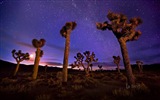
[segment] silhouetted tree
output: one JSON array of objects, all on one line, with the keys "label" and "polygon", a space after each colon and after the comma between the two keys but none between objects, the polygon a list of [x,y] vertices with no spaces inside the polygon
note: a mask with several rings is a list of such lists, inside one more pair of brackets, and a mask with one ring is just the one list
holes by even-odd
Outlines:
[{"label": "silhouetted tree", "polygon": [[143,73],[143,62],[138,60],[136,62],[139,69],[139,72],[142,73]]},{"label": "silhouetted tree", "polygon": [[93,64],[90,64],[91,71],[91,73],[93,69],[91,68],[93,68]]},{"label": "silhouetted tree", "polygon": [[65,44],[64,56],[63,63],[63,77],[62,82],[65,83],[67,82],[68,72],[68,59],[69,55],[70,43],[70,35],[72,30],[74,30],[77,25],[75,22],[67,22],[65,25],[65,27],[64,25],[60,31],[60,33],[62,36],[63,37],[66,39]]},{"label": "silhouetted tree", "polygon": [[43,50],[42,52],[41,47],[43,47],[44,46],[46,41],[44,40],[46,39],[39,39],[41,40],[34,39],[32,40],[32,44],[37,50],[36,49],[36,54],[35,58],[33,71],[32,78],[35,79],[37,78],[38,70],[40,59],[40,57],[44,56],[43,55]]},{"label": "silhouetted tree", "polygon": [[102,65],[98,65],[99,71],[100,71],[104,70],[102,69]]},{"label": "silhouetted tree", "polygon": [[117,67],[118,73],[120,73],[120,71],[119,64],[121,59],[120,56],[113,56],[114,61],[113,62],[115,63]]},{"label": "silhouetted tree", "polygon": [[48,65],[43,66],[45,67],[45,74],[47,71]]},{"label": "silhouetted tree", "polygon": [[143,23],[142,22],[141,18],[135,17],[136,18],[132,18],[128,21],[126,16],[124,14],[120,14],[111,12],[109,12],[107,16],[107,18],[108,18],[110,22],[105,21],[104,23],[96,23],[97,27],[97,29],[104,30],[106,30],[107,29],[112,31],[118,40],[118,41],[120,45],[123,58],[124,65],[126,70],[127,77],[129,86],[131,87],[133,87],[131,86],[135,84],[135,78],[132,72],[131,65],[130,66],[130,61],[127,49],[126,42],[130,41],[137,40],[141,34],[141,32],[136,30],[136,28],[139,24]]},{"label": "silhouetted tree", "polygon": [[12,55],[15,60],[16,60],[17,64],[16,68],[14,72],[13,76],[16,76],[17,73],[19,68],[20,62],[22,62],[24,60],[29,60],[29,53],[22,53],[20,49],[17,53],[16,50],[14,50],[16,49],[12,50]]},{"label": "silhouetted tree", "polygon": [[[77,67],[80,68],[78,67],[83,67],[83,68],[85,72],[87,77],[89,76],[90,67],[93,66],[92,62],[96,62],[99,60],[95,58],[95,56],[94,52],[91,53],[90,51],[86,51],[82,54],[83,53],[77,53],[77,55],[73,57],[77,60],[72,64],[69,65],[73,68]],[[85,65],[86,62],[86,67]]]}]

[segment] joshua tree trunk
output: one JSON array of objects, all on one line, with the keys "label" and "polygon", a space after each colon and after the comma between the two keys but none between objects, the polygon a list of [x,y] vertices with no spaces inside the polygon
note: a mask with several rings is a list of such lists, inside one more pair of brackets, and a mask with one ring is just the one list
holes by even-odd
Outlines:
[{"label": "joshua tree trunk", "polygon": [[121,38],[119,39],[118,40],[120,45],[123,58],[123,60],[126,72],[127,76],[126,74],[128,83],[130,86],[131,87],[133,87],[131,86],[135,84],[135,79],[133,75],[132,70],[130,63],[130,61],[127,49],[126,42]]},{"label": "joshua tree trunk", "polygon": [[143,65],[141,65],[141,73],[143,73]]},{"label": "joshua tree trunk", "polygon": [[142,65],[138,64],[139,72],[142,73],[143,72],[142,69]]},{"label": "joshua tree trunk", "polygon": [[20,62],[18,60],[16,68],[14,72],[14,75],[12,76],[16,76],[16,75],[18,71]]},{"label": "joshua tree trunk", "polygon": [[37,48],[36,55],[35,59],[33,72],[32,77],[34,79],[38,78],[37,77],[39,64],[40,58],[40,52],[41,52],[40,48]]},{"label": "joshua tree trunk", "polygon": [[66,83],[67,81],[67,79],[68,75],[67,77],[68,73],[68,59],[69,55],[70,41],[70,33],[71,32],[67,33],[66,37],[65,48],[64,54],[63,65],[63,82]]},{"label": "joshua tree trunk", "polygon": [[45,67],[45,74],[47,71],[47,67]]},{"label": "joshua tree trunk", "polygon": [[89,77],[89,69],[87,68],[84,69],[86,76],[87,77]]},{"label": "joshua tree trunk", "polygon": [[91,73],[92,71],[92,66],[91,68]]},{"label": "joshua tree trunk", "polygon": [[118,65],[117,63],[117,68],[119,74],[120,72],[119,63]]}]

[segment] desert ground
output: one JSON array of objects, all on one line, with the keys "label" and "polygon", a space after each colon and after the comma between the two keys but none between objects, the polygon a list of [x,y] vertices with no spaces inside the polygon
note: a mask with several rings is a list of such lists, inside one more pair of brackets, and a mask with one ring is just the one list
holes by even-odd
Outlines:
[{"label": "desert ground", "polygon": [[151,100],[160,98],[160,70],[158,69],[153,69],[156,68],[151,66],[152,70],[150,69],[145,69],[144,67],[143,73],[140,74],[138,70],[135,68],[133,68],[133,72],[135,76],[136,80],[136,83],[135,88],[131,89],[127,87],[127,83],[125,73],[124,69],[123,71],[122,69],[120,74],[116,70],[110,71],[94,71],[90,72],[90,76],[86,77],[84,72],[82,71],[69,69],[68,80],[67,84],[62,84],[62,75],[61,70],[63,69],[57,68],[47,68],[46,72],[44,71],[44,67],[40,66],[39,70],[38,77],[36,80],[32,80],[31,75],[32,77],[32,65],[28,66],[24,65],[20,65],[20,68],[18,74],[14,77],[12,76],[14,69],[16,65],[1,61],[0,72],[0,96],[1,100],[56,100]]}]

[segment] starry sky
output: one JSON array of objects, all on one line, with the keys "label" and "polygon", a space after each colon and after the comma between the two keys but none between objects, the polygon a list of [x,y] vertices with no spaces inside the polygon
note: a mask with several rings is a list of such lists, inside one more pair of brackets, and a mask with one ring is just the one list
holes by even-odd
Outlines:
[{"label": "starry sky", "polygon": [[[69,59],[69,63],[72,63],[77,52],[83,52],[87,50],[95,52],[96,56],[99,60],[98,62],[106,65],[107,66],[114,66],[112,55],[113,55],[122,57],[119,44],[116,38],[111,31],[105,30],[107,31],[96,30],[96,22],[103,22],[108,20],[106,16],[109,11],[125,14],[129,19],[133,17],[141,17],[144,23],[137,27],[137,30],[141,30],[142,34],[137,41],[132,41],[127,43],[127,46],[130,58],[131,64],[135,64],[136,60],[140,60],[147,64],[160,63],[160,25],[159,27],[160,19],[160,0],[1,0],[0,3],[0,59],[7,61],[14,62],[15,64],[15,59],[13,59],[11,52],[13,49],[20,50],[25,53],[28,52],[34,56],[28,61],[20,62],[26,64],[33,64],[36,49],[33,47],[31,42],[34,38],[38,39],[45,38],[46,42],[45,46],[41,48],[44,52],[44,54],[41,60],[40,64],[45,65],[61,66],[63,62],[65,39],[60,34],[60,29],[64,26],[66,22],[74,21],[77,23],[77,27],[72,31],[71,36],[70,52]],[[123,63],[121,60],[121,65],[123,68]]]}]

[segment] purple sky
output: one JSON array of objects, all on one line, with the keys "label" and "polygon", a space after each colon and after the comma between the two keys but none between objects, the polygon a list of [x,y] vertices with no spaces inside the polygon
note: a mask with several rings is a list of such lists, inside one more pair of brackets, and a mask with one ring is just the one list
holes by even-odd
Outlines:
[{"label": "purple sky", "polygon": [[[95,52],[96,56],[99,60],[99,63],[104,63],[109,66],[114,65],[112,56],[115,55],[115,56],[119,55],[122,59],[120,48],[118,42],[116,38],[111,31],[106,30],[106,31],[97,30],[95,22],[103,22],[108,20],[106,16],[109,11],[125,14],[129,19],[138,16],[142,18],[143,22],[136,30],[141,30],[142,34],[139,39],[140,40],[129,42],[127,44],[128,50],[131,62],[131,64],[135,64],[136,60],[142,60],[146,64],[160,63],[160,25],[159,27],[160,19],[160,0],[1,0],[0,3],[0,59],[12,62],[15,62],[11,54],[12,49],[21,50],[25,53],[26,52],[34,54],[36,49],[33,47],[31,42],[33,38],[39,39],[43,37],[46,41],[46,45],[41,49],[45,52],[41,60],[41,64],[52,64],[61,65],[63,61],[64,47],[65,43],[65,39],[61,36],[59,31],[65,23],[71,21],[76,21],[77,25],[76,29],[72,31],[71,36],[71,43],[70,47],[69,63],[71,63],[75,60],[74,56],[78,52],[83,52],[87,50]],[[22,62],[23,63],[34,64],[34,58],[31,58],[31,60]],[[121,66],[123,66],[122,61],[121,62]]]}]

